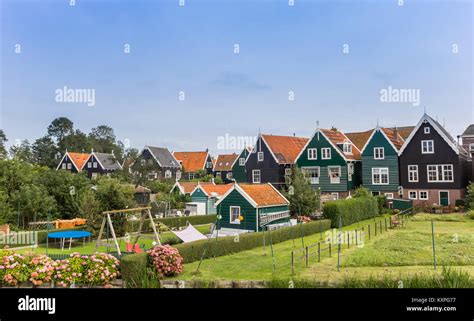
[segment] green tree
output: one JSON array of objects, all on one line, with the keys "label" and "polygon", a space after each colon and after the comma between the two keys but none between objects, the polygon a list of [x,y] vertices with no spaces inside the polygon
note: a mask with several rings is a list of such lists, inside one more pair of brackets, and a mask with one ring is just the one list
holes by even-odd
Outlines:
[{"label": "green tree", "polygon": [[71,151],[89,153],[93,146],[90,140],[86,134],[79,130],[77,130],[72,133],[64,137],[59,141],[58,146],[60,152],[63,153],[67,150]]},{"label": "green tree", "polygon": [[56,168],[58,162],[58,158],[57,156],[59,152],[56,145],[49,135],[44,137],[37,139],[32,146],[33,160],[36,164],[46,166],[52,168]]},{"label": "green tree", "polygon": [[12,205],[9,201],[9,198],[5,191],[1,190],[0,191],[0,224],[13,223],[16,216],[15,211]]},{"label": "green tree", "polygon": [[282,192],[285,196],[290,202],[290,210],[292,214],[303,215],[307,216],[315,212],[319,207],[320,200],[318,196],[319,194],[315,192],[301,170],[297,167],[294,167],[290,176],[286,178],[286,182],[287,188]]},{"label": "green tree", "polygon": [[356,188],[355,192],[353,196],[354,197],[372,197],[372,194],[369,189],[366,188],[362,186]]},{"label": "green tree", "polygon": [[8,154],[5,146],[5,142],[8,141],[4,132],[1,128],[0,131],[0,160],[7,158]]},{"label": "green tree", "polygon": [[56,139],[56,142],[59,144],[63,139],[65,137],[73,134],[73,122],[67,118],[65,117],[61,117],[54,119],[48,127],[47,130],[48,135]]},{"label": "green tree", "polygon": [[474,210],[474,184],[472,181],[467,187],[465,202],[465,206],[469,209]]},{"label": "green tree", "polygon": [[23,140],[20,145],[15,145],[10,148],[10,153],[13,159],[31,163],[33,162],[33,154],[31,146],[28,140]]},{"label": "green tree", "polygon": [[14,192],[12,198],[14,203],[20,204],[19,208],[20,212],[20,223],[23,228],[27,227],[29,222],[42,220],[47,218],[49,213],[54,211],[56,204],[55,200],[45,190],[38,186],[30,184],[31,185],[23,185],[19,190]]}]

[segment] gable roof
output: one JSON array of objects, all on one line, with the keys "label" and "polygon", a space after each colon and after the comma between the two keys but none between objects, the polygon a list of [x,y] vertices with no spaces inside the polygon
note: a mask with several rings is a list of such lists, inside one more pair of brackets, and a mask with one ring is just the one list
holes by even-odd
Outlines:
[{"label": "gable roof", "polygon": [[470,124],[463,133],[462,136],[474,136],[474,124]]},{"label": "gable roof", "polygon": [[[361,158],[360,151],[357,147],[345,134],[340,131],[336,129],[318,129],[328,140],[333,146],[341,155],[346,160],[360,160]],[[338,144],[342,144],[344,143],[348,143],[352,145],[352,153],[344,153],[343,150],[338,147]]]},{"label": "gable roof", "polygon": [[398,152],[399,150],[403,145],[405,141],[397,131],[389,128],[377,127],[370,131],[370,136],[361,150],[360,149],[361,154],[362,154],[377,131],[381,131],[380,132],[390,144],[395,151]]},{"label": "gable roof", "polygon": [[232,170],[232,168],[239,155],[235,154],[226,154],[218,155],[217,159],[215,161],[214,167],[214,171],[228,171]]},{"label": "gable roof", "polygon": [[80,153],[70,152],[66,151],[66,152],[59,163],[57,169],[59,169],[61,164],[66,156],[70,158],[75,168],[76,166],[77,171],[81,171],[88,158],[89,158],[90,154],[86,153]]},{"label": "gable roof", "polygon": [[224,195],[228,190],[232,188],[234,184],[233,183],[227,184],[207,184],[199,183],[193,191],[197,189],[197,188],[201,188],[205,194],[209,197],[213,196],[214,192],[217,197],[220,197]]},{"label": "gable roof", "polygon": [[347,133],[345,134],[353,143],[360,151],[363,148],[371,136],[373,131],[373,130],[374,129],[366,131],[360,132]]},{"label": "gable roof", "polygon": [[299,137],[291,136],[285,136],[271,135],[261,134],[261,137],[273,155],[277,163],[282,164],[293,164],[296,160],[301,151],[309,140],[308,138]]},{"label": "gable roof", "polygon": [[232,191],[237,190],[252,206],[256,208],[269,207],[283,205],[289,205],[289,201],[270,183],[262,184],[258,184],[242,183],[240,184],[234,183],[232,187],[215,203],[215,207],[226,198]]},{"label": "gable roof", "polygon": [[207,157],[208,159],[209,153],[206,151],[199,151],[195,152],[173,152],[174,158],[179,162],[181,162],[181,166],[183,167],[185,171],[190,172],[196,172],[201,169],[205,168]]},{"label": "gable roof", "polygon": [[391,130],[396,130],[401,137],[405,140],[409,137],[411,133],[415,128],[417,126],[404,126],[400,127],[395,127],[387,128]]},{"label": "gable roof", "polygon": [[114,170],[118,170],[122,169],[122,167],[116,158],[113,154],[92,152],[88,158],[88,160],[91,156],[95,156],[95,157],[98,161],[100,166],[105,170],[109,170],[113,171]]},{"label": "gable roof", "polygon": [[179,168],[181,167],[179,163],[175,157],[173,155],[167,148],[148,146],[146,146],[146,147],[155,159],[160,167],[165,168]]},{"label": "gable roof", "polygon": [[189,194],[193,192],[196,187],[197,187],[198,183],[202,186],[209,184],[210,185],[214,185],[214,182],[181,182],[177,181],[173,186],[171,190],[169,191],[171,192],[176,188],[178,188],[182,194]]},{"label": "gable roof", "polygon": [[415,135],[421,126],[426,122],[430,123],[431,125],[437,132],[453,150],[457,155],[461,155],[468,156],[468,155],[464,148],[456,143],[455,139],[451,136],[441,124],[425,113],[421,118],[417,125],[416,125],[414,129],[406,140],[405,143],[399,151],[399,155],[402,155],[403,152]]}]

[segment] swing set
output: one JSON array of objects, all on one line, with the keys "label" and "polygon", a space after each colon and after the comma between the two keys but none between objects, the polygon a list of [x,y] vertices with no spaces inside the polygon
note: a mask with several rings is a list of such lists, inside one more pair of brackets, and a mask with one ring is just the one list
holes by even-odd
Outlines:
[{"label": "swing set", "polygon": [[[155,240],[158,245],[161,245],[160,239],[151,213],[151,207],[141,207],[128,209],[106,211],[102,212],[103,218],[97,241],[96,242],[96,250],[101,246],[111,247],[115,247],[119,256],[122,256],[119,243],[113,226],[112,217],[114,215],[127,215],[135,213],[140,213],[140,219],[138,231],[129,235],[131,236],[135,236],[134,245],[133,249],[129,239],[126,246],[128,252],[134,251],[137,252],[141,252],[137,242],[140,237],[145,238],[150,238]],[[143,224],[144,224],[146,218],[148,218],[152,227],[154,235],[150,236],[146,235],[142,235]],[[113,244],[106,242],[102,241],[102,236],[106,227],[107,227],[107,233],[109,229],[113,239]]]}]

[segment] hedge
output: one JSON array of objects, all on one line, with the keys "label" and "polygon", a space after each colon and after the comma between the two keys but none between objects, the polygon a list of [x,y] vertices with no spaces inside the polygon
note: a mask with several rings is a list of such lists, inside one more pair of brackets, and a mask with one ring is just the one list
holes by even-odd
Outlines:
[{"label": "hedge", "polygon": [[[197,215],[195,216],[171,217],[166,218],[154,219],[155,223],[160,222],[164,224],[170,228],[175,228],[182,227],[186,226],[188,221],[192,225],[200,225],[214,223],[216,220],[216,215]],[[152,231],[149,222],[151,221],[148,219],[144,219],[143,231],[148,232]],[[139,223],[137,220],[134,224],[135,229],[137,229]]]},{"label": "hedge", "polygon": [[331,227],[338,228],[341,221],[343,227],[366,219],[372,218],[379,215],[378,200],[374,197],[359,197],[355,198],[334,201],[326,202],[323,208],[323,217],[332,221]]},{"label": "hedge", "polygon": [[147,252],[125,255],[121,258],[121,273],[126,287],[142,287],[142,279],[146,277],[146,272],[148,267],[148,263]]}]

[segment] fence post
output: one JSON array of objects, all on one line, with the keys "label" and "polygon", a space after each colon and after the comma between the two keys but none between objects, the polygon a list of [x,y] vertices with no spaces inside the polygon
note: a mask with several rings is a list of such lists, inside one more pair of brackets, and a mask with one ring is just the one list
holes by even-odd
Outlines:
[{"label": "fence post", "polygon": [[368,226],[368,231],[369,241],[371,238],[371,234],[370,223]]},{"label": "fence post", "polygon": [[433,220],[431,220],[432,236],[432,240],[433,254],[434,270],[436,270],[436,256],[435,247],[434,230],[434,224]]},{"label": "fence post", "polygon": [[382,234],[383,233],[382,222],[383,221],[379,221],[380,229],[380,233]]},{"label": "fence post", "polygon": [[321,251],[320,242],[318,242],[318,262],[322,261],[321,260]]},{"label": "fence post", "polygon": [[330,241],[329,246],[329,256],[332,257],[332,251],[331,246],[332,248],[332,244]]},{"label": "fence post", "polygon": [[305,255],[306,263],[306,268],[308,267],[309,261],[309,249],[307,245],[306,247],[306,251]]},{"label": "fence post", "polygon": [[340,269],[340,256],[341,246],[341,242],[338,242],[338,253],[337,266],[337,270],[339,273]]},{"label": "fence post", "polygon": [[388,219],[384,218],[385,230],[386,232],[387,230],[387,220]]},{"label": "fence post", "polygon": [[347,241],[347,245],[349,249],[350,247],[350,239],[349,234],[351,233],[346,233],[347,237],[346,236]]},{"label": "fence post", "polygon": [[355,229],[355,241],[356,247],[358,245],[358,241],[357,236],[358,231],[359,230]]},{"label": "fence post", "polygon": [[292,251],[291,254],[291,261],[292,271],[292,275],[294,275],[294,251]]},{"label": "fence post", "polygon": [[377,225],[375,221],[374,226],[375,231],[374,236],[377,236]]}]

